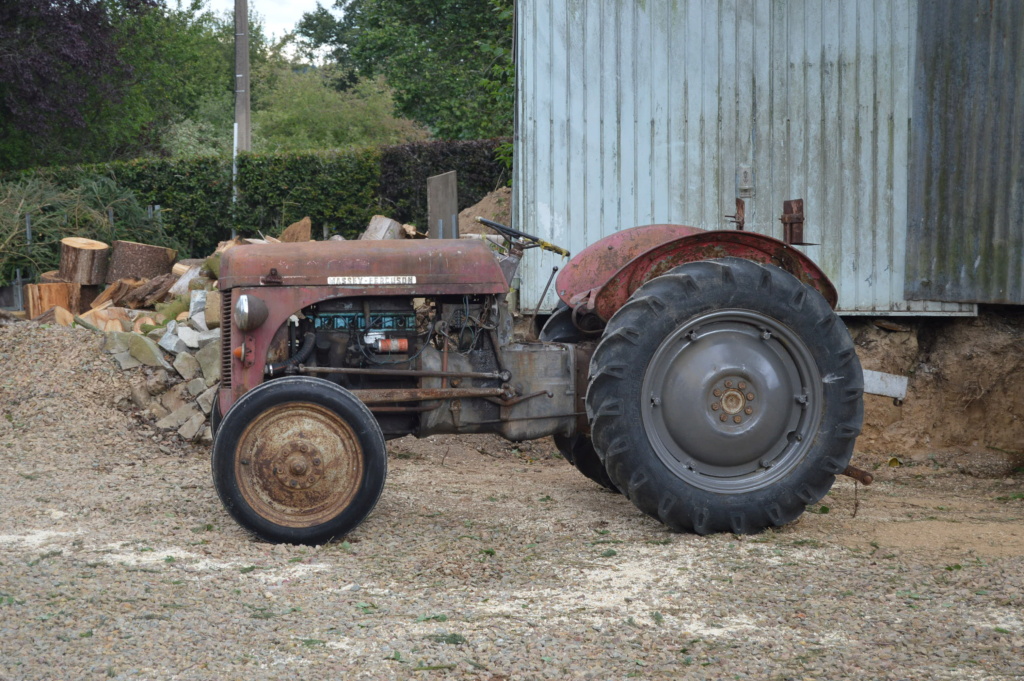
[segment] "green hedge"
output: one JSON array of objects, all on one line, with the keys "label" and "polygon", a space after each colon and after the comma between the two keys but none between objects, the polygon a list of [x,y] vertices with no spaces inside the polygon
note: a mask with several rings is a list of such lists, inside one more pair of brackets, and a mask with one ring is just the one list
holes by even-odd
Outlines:
[{"label": "green hedge", "polygon": [[166,235],[185,245],[190,255],[198,258],[211,252],[218,242],[229,237],[233,227],[242,235],[276,235],[289,224],[308,215],[313,221],[315,238],[320,238],[325,227],[329,233],[352,237],[363,231],[372,215],[379,213],[426,228],[426,177],[452,170],[459,171],[460,210],[473,204],[507,181],[507,169],[495,157],[495,149],[506,140],[423,142],[383,148],[311,153],[241,154],[238,163],[239,198],[236,204],[231,201],[231,160],[218,157],[179,159],[145,159],[74,167],[38,169],[0,175],[0,182],[37,177],[71,189],[99,176],[112,179],[121,187],[132,191],[141,205],[159,205]]},{"label": "green hedge", "polygon": [[276,235],[286,226],[309,215],[315,227],[313,238],[321,238],[324,226],[328,232],[352,236],[364,229],[373,215],[378,212],[378,192],[380,153],[376,148],[338,153],[247,154],[239,157],[238,174],[240,194],[243,199],[238,206],[237,222],[240,232],[258,230],[265,234]]},{"label": "green hedge", "polygon": [[428,177],[457,169],[459,207],[460,211],[478,202],[489,193],[504,185],[509,180],[507,168],[496,159],[496,150],[505,140],[488,140],[456,142],[422,142],[386,147],[382,150],[380,166],[380,203],[384,213],[401,222],[417,225],[421,231],[426,231],[427,216],[426,187]]}]

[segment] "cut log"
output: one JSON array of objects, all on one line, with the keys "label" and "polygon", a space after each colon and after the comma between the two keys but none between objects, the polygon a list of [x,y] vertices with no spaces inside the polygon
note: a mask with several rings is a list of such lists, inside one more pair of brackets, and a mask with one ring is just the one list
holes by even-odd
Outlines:
[{"label": "cut log", "polygon": [[75,283],[53,283],[51,284],[29,284],[24,287],[26,312],[30,318],[35,318],[53,306],[59,306],[69,310],[78,310],[80,295],[80,285]]},{"label": "cut log", "polygon": [[121,305],[134,309],[147,308],[151,307],[158,302],[162,302],[170,289],[179,278],[169,272],[150,280],[136,288],[122,299]]},{"label": "cut log", "polygon": [[395,239],[404,238],[405,234],[400,223],[394,220],[381,215],[376,215],[371,220],[368,227],[359,237],[360,240],[372,240]]},{"label": "cut log", "polygon": [[135,278],[125,278],[111,284],[91,302],[90,307],[94,308],[98,308],[106,304],[114,304],[120,306],[124,298],[136,288],[142,285],[145,281]]},{"label": "cut log", "polygon": [[43,324],[55,323],[64,326],[71,326],[74,321],[74,316],[71,312],[64,308],[59,306],[53,306],[41,315],[31,320]]},{"label": "cut log", "polygon": [[178,275],[179,277],[169,291],[172,296],[185,295],[189,294],[189,287],[190,283],[199,277],[200,273],[203,268],[202,263],[191,267],[185,273]]},{"label": "cut log", "polygon": [[85,285],[96,285],[103,284],[106,279],[109,250],[109,246],[103,242],[77,237],[68,237],[61,240],[61,251],[59,275],[64,280]]},{"label": "cut log", "polygon": [[84,312],[91,308],[93,301],[99,296],[101,287],[100,285],[81,285],[78,305],[78,309],[73,311],[75,314]]},{"label": "cut log", "polygon": [[106,278],[106,283],[112,283],[127,277],[151,279],[171,272],[176,256],[176,251],[172,249],[151,245],[125,241],[114,241],[112,247]]},{"label": "cut log", "polygon": [[186,273],[190,268],[196,265],[203,265],[205,261],[204,259],[186,259],[176,262],[172,268],[171,272],[179,277]]},{"label": "cut log", "polygon": [[39,279],[40,283],[46,284],[55,283],[70,283],[69,281],[60,277],[58,269],[40,274]]},{"label": "cut log", "polygon": [[311,240],[311,221],[308,216],[286,228],[281,234],[279,238],[280,242],[307,242]]},{"label": "cut log", "polygon": [[142,333],[142,325],[156,325],[156,322],[153,317],[147,316],[140,316],[135,319],[132,330],[136,333]]},{"label": "cut log", "polygon": [[226,241],[220,242],[214,254],[214,255],[219,254],[234,247],[239,246],[246,245],[247,241],[241,237],[235,237],[237,238]]}]

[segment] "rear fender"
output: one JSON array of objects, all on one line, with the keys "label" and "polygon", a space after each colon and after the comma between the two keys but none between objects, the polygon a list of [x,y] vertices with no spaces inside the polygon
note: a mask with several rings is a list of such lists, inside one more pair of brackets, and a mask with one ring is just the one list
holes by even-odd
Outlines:
[{"label": "rear fender", "polygon": [[818,291],[834,310],[838,300],[836,290],[825,274],[806,255],[780,240],[753,232],[724,230],[720,231],[701,231],[654,246],[633,258],[595,290],[578,293],[573,302],[587,307],[604,321],[608,321],[639,287],[648,281],[684,263],[727,257],[741,258],[764,264],[771,264],[788,272],[805,284]]}]

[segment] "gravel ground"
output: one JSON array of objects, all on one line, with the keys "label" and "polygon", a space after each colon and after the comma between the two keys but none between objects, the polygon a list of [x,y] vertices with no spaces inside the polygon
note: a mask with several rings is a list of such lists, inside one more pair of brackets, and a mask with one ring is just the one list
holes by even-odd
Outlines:
[{"label": "gravel ground", "polygon": [[90,332],[15,324],[0,331],[0,678],[287,679],[543,679],[550,678],[991,679],[1024,678],[1024,481],[1021,476],[975,478],[938,458],[878,471],[879,482],[867,489],[843,478],[817,510],[787,528],[753,537],[672,535],[617,495],[602,491],[557,458],[545,442],[514,446],[486,436],[394,441],[388,485],[372,517],[346,540],[317,549],[253,542],[223,511],[209,480],[207,452],[159,433],[138,415],[116,409],[132,375],[120,373]]}]

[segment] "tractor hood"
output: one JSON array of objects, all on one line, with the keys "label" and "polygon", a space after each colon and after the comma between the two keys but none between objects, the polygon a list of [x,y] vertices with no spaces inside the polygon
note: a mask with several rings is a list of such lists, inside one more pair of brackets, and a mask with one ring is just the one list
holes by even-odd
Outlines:
[{"label": "tractor hood", "polygon": [[489,247],[479,240],[389,240],[335,241],[236,246],[223,253],[218,284],[221,289],[260,286],[336,286],[372,292],[377,295],[404,294],[410,291],[423,295],[497,294],[508,292],[508,286],[499,266]]}]

